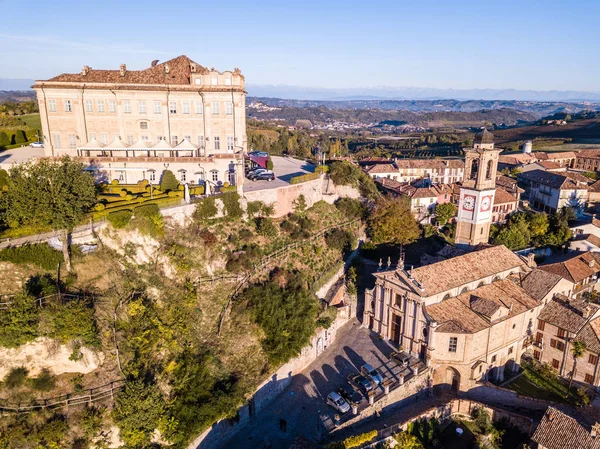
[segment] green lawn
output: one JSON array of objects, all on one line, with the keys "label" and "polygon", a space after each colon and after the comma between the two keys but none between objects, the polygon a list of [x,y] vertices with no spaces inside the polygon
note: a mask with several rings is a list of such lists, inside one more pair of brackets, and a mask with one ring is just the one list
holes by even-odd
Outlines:
[{"label": "green lawn", "polygon": [[559,378],[552,378],[544,376],[537,371],[526,365],[524,367],[524,374],[505,386],[508,388],[515,391],[521,395],[544,400],[555,401],[553,402],[577,403],[578,399],[576,392],[576,388],[572,388],[568,399],[566,398],[568,389],[568,384]]},{"label": "green lawn", "polygon": [[34,114],[28,114],[20,116],[18,116],[28,127],[41,130],[41,120],[39,112]]}]

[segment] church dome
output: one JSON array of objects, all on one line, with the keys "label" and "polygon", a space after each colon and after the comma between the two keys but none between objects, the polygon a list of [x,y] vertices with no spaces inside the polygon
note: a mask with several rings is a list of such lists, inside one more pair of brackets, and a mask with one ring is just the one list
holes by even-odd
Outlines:
[{"label": "church dome", "polygon": [[490,144],[494,143],[494,137],[492,133],[487,130],[487,128],[484,128],[482,132],[477,133],[475,136],[474,143],[477,144]]}]

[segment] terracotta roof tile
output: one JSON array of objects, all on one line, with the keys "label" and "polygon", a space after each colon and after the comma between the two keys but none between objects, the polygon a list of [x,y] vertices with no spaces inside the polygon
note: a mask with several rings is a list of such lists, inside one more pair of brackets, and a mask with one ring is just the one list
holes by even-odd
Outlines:
[{"label": "terracotta roof tile", "polygon": [[593,320],[584,326],[579,333],[576,338],[578,340],[584,342],[587,350],[596,354],[600,354],[600,318],[598,318]]},{"label": "terracotta roof tile", "polygon": [[427,314],[435,321],[439,323],[438,332],[469,333],[475,333],[490,327],[492,323],[490,319],[497,310],[503,309],[507,312],[501,319],[518,315],[539,305],[539,303],[514,282],[508,279],[501,279],[460,295],[426,307]]},{"label": "terracotta roof tile", "polygon": [[534,298],[540,301],[558,284],[562,278],[561,276],[553,273],[536,268],[526,275],[521,281],[521,285],[528,294]]},{"label": "terracotta roof tile", "polygon": [[[183,54],[175,58],[142,70],[126,70],[124,76],[122,76],[120,70],[104,70],[90,69],[87,74],[78,73],[76,74],[62,74],[45,81],[38,81],[35,83],[69,82],[78,83],[98,83],[121,84],[148,84],[189,85],[192,64],[196,66],[196,73],[209,73],[208,69],[196,63]],[[165,69],[168,64],[169,70],[167,74]]]},{"label": "terracotta roof tile", "polygon": [[397,166],[396,168],[393,164],[387,163],[383,163],[381,164],[377,164],[370,166],[366,168],[366,172],[370,174],[383,173],[397,173],[398,171]]},{"label": "terracotta roof tile", "polygon": [[546,265],[540,265],[539,268],[546,271],[559,275],[573,283],[577,283],[587,278],[600,272],[600,254],[591,252],[587,252],[582,254],[578,254],[565,261]]},{"label": "terracotta roof tile", "polygon": [[519,173],[517,178],[539,183],[556,189],[569,190],[580,189],[584,190],[587,189],[587,185],[590,180],[581,175],[571,172],[563,172],[559,173],[542,170],[534,170],[526,172]]},{"label": "terracotta roof tile", "polygon": [[525,267],[524,261],[503,245],[489,247],[475,251],[453,258],[413,270],[413,277],[425,288],[426,296],[431,296],[492,275],[513,269]]},{"label": "terracotta roof tile", "polygon": [[[548,302],[539,315],[539,319],[572,333],[577,334],[587,322],[589,317],[598,310],[600,306],[585,301],[580,299],[575,299],[571,300],[563,295],[556,295],[554,299]],[[588,317],[585,316],[587,307],[589,307],[589,313]]]},{"label": "terracotta roof tile", "polygon": [[569,416],[553,407],[548,407],[545,413],[531,438],[535,442],[547,449],[600,449],[600,438],[593,438],[588,430],[581,425],[579,421]]},{"label": "terracotta roof tile", "polygon": [[514,203],[517,202],[517,198],[512,195],[512,194],[501,188],[496,188],[496,190],[494,200],[494,205],[510,203]]}]

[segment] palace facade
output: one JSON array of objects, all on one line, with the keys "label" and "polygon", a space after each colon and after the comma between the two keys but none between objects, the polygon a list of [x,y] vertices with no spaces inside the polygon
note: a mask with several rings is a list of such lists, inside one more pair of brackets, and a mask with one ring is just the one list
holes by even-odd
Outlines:
[{"label": "palace facade", "polygon": [[141,70],[129,70],[124,63],[116,70],[97,70],[85,65],[78,74],[62,74],[47,80],[38,80],[34,85],[40,108],[45,154],[49,157],[58,157],[64,154],[81,157],[101,178],[130,184],[145,179],[158,182],[164,170],[172,170],[182,183],[241,184],[243,179],[243,154],[247,149],[244,78],[239,69],[222,72],[204,67],[183,55],[162,63],[154,60],[148,68]]}]

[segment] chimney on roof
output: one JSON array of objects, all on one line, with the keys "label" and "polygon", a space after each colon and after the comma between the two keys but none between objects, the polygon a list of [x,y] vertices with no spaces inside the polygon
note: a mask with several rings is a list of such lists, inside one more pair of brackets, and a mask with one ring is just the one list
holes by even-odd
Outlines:
[{"label": "chimney on roof", "polygon": [[596,422],[592,427],[591,430],[591,436],[592,438],[596,438],[600,432],[600,423]]},{"label": "chimney on roof", "polygon": [[548,411],[548,421],[551,422],[553,421],[554,415],[554,410],[552,409]]},{"label": "chimney on roof", "polygon": [[84,76],[86,76],[89,72],[91,70],[89,66],[88,65],[84,65],[81,73]]},{"label": "chimney on roof", "polygon": [[534,252],[532,252],[527,255],[527,266],[530,268],[535,268],[536,266],[535,260],[535,256]]},{"label": "chimney on roof", "polygon": [[165,64],[165,73],[168,74],[170,73],[170,68],[169,64]]},{"label": "chimney on roof", "polygon": [[151,67],[155,67],[158,64],[159,60],[157,59],[153,60],[151,63]]},{"label": "chimney on roof", "polygon": [[588,319],[591,314],[591,307],[588,305],[586,305],[583,310],[583,317]]},{"label": "chimney on roof", "polygon": [[121,76],[125,76],[126,72],[126,64],[121,64],[120,67],[120,74]]}]

